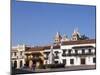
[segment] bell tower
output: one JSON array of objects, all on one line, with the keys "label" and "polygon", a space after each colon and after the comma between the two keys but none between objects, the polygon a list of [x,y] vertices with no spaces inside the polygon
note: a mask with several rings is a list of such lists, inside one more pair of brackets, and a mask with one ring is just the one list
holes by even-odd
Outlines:
[{"label": "bell tower", "polygon": [[59,32],[57,32],[54,38],[54,42],[55,44],[59,44],[60,43],[62,38]]},{"label": "bell tower", "polygon": [[75,41],[79,40],[80,36],[80,33],[78,32],[78,28],[73,30],[75,31],[72,33],[72,37],[71,40]]}]

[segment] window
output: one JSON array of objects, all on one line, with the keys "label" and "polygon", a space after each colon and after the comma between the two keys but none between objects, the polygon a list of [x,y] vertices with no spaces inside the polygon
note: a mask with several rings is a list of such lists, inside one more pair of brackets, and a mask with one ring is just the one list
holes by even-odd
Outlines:
[{"label": "window", "polygon": [[68,52],[68,54],[71,54],[71,49],[69,49]]},{"label": "window", "polygon": [[93,60],[93,63],[96,63],[96,58],[94,56]]},{"label": "window", "polygon": [[66,49],[63,49],[63,54],[66,54]]},{"label": "window", "polygon": [[66,56],[67,54],[66,53],[66,49],[61,50],[63,51],[62,56]]},{"label": "window", "polygon": [[85,54],[85,49],[82,49],[82,54]]},{"label": "window", "polygon": [[46,53],[45,60],[47,60],[49,56],[49,53]]},{"label": "window", "polygon": [[66,64],[66,59],[63,59],[63,64]]},{"label": "window", "polygon": [[70,59],[70,64],[74,64],[74,59]]},{"label": "window", "polygon": [[87,49],[89,50],[89,53],[91,53],[91,49]]},{"label": "window", "polygon": [[16,56],[16,52],[14,52],[14,56]]},{"label": "window", "polygon": [[49,52],[45,52],[45,56],[48,57],[49,56]]},{"label": "window", "polygon": [[54,40],[57,42],[59,42],[59,40]]},{"label": "window", "polygon": [[20,55],[22,55],[22,51],[20,51]]},{"label": "window", "polygon": [[78,50],[75,50],[75,53],[78,54]]},{"label": "window", "polygon": [[57,51],[55,51],[55,55],[57,56],[59,52]]},{"label": "window", "polygon": [[14,61],[14,68],[17,68],[17,61]]},{"label": "window", "polygon": [[22,67],[22,63],[23,64],[21,60],[20,62],[20,67]]}]

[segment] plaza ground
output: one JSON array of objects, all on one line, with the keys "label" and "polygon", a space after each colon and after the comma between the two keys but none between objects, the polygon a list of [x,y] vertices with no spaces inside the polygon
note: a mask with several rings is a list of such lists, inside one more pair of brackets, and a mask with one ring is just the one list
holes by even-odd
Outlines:
[{"label": "plaza ground", "polygon": [[33,70],[25,69],[20,69],[12,70],[12,73],[13,75],[18,74],[23,74],[36,73],[43,73],[47,72],[45,73],[50,72],[55,72],[68,71],[72,71],[85,70],[91,70],[96,69],[96,66],[94,65],[84,65],[82,66],[68,66],[64,68],[56,68],[52,69],[54,68],[50,69],[37,69]]}]

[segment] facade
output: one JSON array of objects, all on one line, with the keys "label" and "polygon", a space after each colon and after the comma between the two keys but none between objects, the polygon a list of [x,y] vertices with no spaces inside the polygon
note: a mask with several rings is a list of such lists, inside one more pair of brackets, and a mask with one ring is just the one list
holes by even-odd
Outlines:
[{"label": "facade", "polygon": [[31,68],[33,66],[36,68],[40,68],[40,66],[44,64],[44,53],[43,55],[44,48],[42,47],[35,46],[37,47],[27,47],[25,53],[25,58],[26,66],[29,66]]},{"label": "facade", "polygon": [[58,64],[65,64],[66,68],[68,66],[74,66],[89,65],[95,65],[96,63],[96,52],[95,39],[90,39],[86,38],[81,40],[81,36],[79,32],[77,31],[79,30],[74,30],[74,33],[73,31],[71,39],[68,39],[68,36],[67,38],[65,34],[64,37],[60,37],[62,36],[58,33],[57,32],[56,37],[54,41],[55,41],[52,48],[54,48],[52,49],[51,48],[49,45],[47,48],[45,48],[44,54],[45,52],[44,56],[45,54],[45,59],[44,63],[45,62],[44,64],[51,64],[49,59],[50,59],[51,54],[50,56],[51,50],[52,50],[52,51],[53,55],[52,53],[53,59],[52,57],[53,63]]},{"label": "facade", "polygon": [[12,47],[11,54],[11,60],[12,66],[16,68],[20,68],[24,66],[25,62],[24,60],[25,58],[24,51],[25,53],[25,45],[17,45],[19,46]]},{"label": "facade", "polygon": [[34,65],[35,68],[38,68],[40,64],[41,66],[44,62],[43,51],[44,50],[43,47],[32,47],[23,45],[19,45],[15,47],[12,47],[11,54],[11,61],[12,67],[18,68],[16,69],[22,68],[26,66],[27,67],[29,67],[32,68],[30,67]]},{"label": "facade", "polygon": [[73,31],[71,39],[70,39],[64,34],[62,37],[58,31],[54,38],[54,43],[50,45],[40,46],[28,47],[24,45],[18,45],[17,47],[13,47],[11,51],[12,54],[11,59],[13,60],[11,60],[14,67],[19,68],[26,66],[30,68],[34,67],[35,68],[37,69],[42,67],[39,66],[49,64],[65,64],[65,67],[70,66],[77,66],[92,65],[96,65],[96,48],[95,43],[96,43],[95,39],[91,39],[84,37],[86,38],[81,37],[80,32],[79,34],[78,30],[74,30],[74,33]]},{"label": "facade", "polygon": [[[91,40],[84,40],[72,41],[62,42],[61,45],[59,45],[53,46],[53,59],[55,64],[60,64],[61,63],[66,65],[64,66],[71,66],[86,65],[95,65],[96,63],[96,54],[95,47],[96,49],[95,44],[95,40],[93,39],[89,39]],[[49,62],[51,61],[49,60],[50,58],[51,47],[47,48],[49,49],[45,49],[45,64],[51,64]]]},{"label": "facade", "polygon": [[75,65],[95,65],[96,62],[94,61],[96,60],[95,53],[96,53],[95,50],[95,40],[93,39],[89,40],[84,40],[74,41],[66,42],[62,43],[61,49],[62,51],[62,59],[66,60],[66,66]]}]

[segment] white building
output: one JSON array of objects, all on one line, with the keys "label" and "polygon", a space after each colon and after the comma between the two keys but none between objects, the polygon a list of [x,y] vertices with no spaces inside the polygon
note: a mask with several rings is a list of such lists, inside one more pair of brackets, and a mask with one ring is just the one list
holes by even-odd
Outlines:
[{"label": "white building", "polygon": [[11,62],[12,66],[16,68],[20,68],[24,66],[25,62],[24,60],[25,56],[24,55],[25,49],[25,45],[17,45],[19,46],[12,47],[11,54]]},{"label": "white building", "polygon": [[[46,46],[44,51],[44,55],[45,61],[44,59],[44,64],[48,64],[61,63],[61,52],[60,45],[56,45],[55,47],[54,45],[52,49],[51,46]],[[52,60],[53,63],[49,63],[52,62],[49,60],[49,58],[50,60],[52,56]],[[51,57],[51,54],[50,55],[51,51],[51,49],[53,51],[52,54],[53,53]]]},{"label": "white building", "polygon": [[60,62],[62,59],[62,63],[65,63],[66,65],[67,66],[74,65],[72,66],[77,65],[95,65],[96,61],[96,57],[95,52],[96,54],[95,49],[95,40],[93,39],[89,40],[83,40],[73,41],[63,42],[61,45],[61,51],[62,49],[61,54],[62,54]]},{"label": "white building", "polygon": [[[36,56],[40,56],[36,54],[42,54],[43,62],[43,64],[65,64],[65,66],[74,66],[89,65],[96,65],[96,48],[95,43],[96,43],[95,39],[88,39],[88,38],[84,36],[82,37],[78,31],[79,30],[74,30],[74,33],[73,31],[72,36],[70,40],[64,33],[63,38],[60,34],[60,33],[57,32],[57,33],[54,38],[54,43],[51,45],[42,46],[41,48],[41,46],[35,47],[25,47],[25,45],[19,45],[15,47],[12,47],[11,54],[11,61],[14,67],[16,68],[20,68],[24,66],[24,64],[26,64],[25,58],[26,59],[25,53],[28,53],[29,56],[27,57],[31,57],[31,54],[33,58]],[[34,62],[36,62],[35,60]]]},{"label": "white building", "polygon": [[[80,65],[78,66],[83,65],[95,65],[96,63],[96,53],[95,49],[96,49],[95,43],[95,39],[87,39],[87,38],[80,40],[80,36],[81,37],[79,32],[75,30],[74,31],[72,35],[72,37],[73,38],[69,39],[68,38],[64,36],[64,40],[58,32],[57,33],[54,40],[55,42],[53,45],[52,52],[53,50],[53,55],[54,57],[52,59],[55,64],[59,63],[57,64],[61,64],[60,63],[65,64],[65,66],[76,66]],[[51,54],[50,56],[51,50],[51,46],[46,46],[44,52],[45,53],[44,56],[45,57],[44,64],[51,64],[50,62],[52,61],[48,60],[51,58]]]}]

